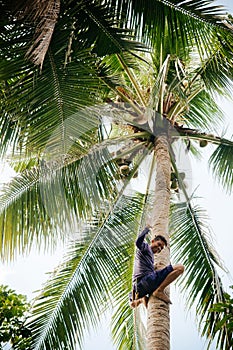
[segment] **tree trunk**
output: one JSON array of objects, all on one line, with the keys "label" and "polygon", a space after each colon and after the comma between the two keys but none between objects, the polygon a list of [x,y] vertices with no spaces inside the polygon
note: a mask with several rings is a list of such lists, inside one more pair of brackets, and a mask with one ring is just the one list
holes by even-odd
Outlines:
[{"label": "tree trunk", "polygon": [[[160,268],[170,264],[170,247],[168,233],[169,212],[170,200],[170,183],[171,165],[170,160],[168,138],[166,134],[162,134],[157,137],[155,144],[155,153],[157,161],[156,170],[155,201],[152,212],[152,236],[160,234],[166,237],[168,243],[168,247],[154,258],[156,258],[155,264]],[[151,295],[148,305],[147,326],[147,350],[170,350],[170,326],[169,305],[164,302],[159,300]],[[165,291],[169,296],[169,289]]]}]

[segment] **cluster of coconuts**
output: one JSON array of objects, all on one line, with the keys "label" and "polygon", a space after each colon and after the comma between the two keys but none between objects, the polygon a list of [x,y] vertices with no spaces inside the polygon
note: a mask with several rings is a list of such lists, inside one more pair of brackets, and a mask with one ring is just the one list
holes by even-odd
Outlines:
[{"label": "cluster of coconuts", "polygon": [[[179,192],[179,181],[177,176],[175,172],[171,172],[170,183],[170,188],[176,192]],[[180,172],[182,173],[179,173],[179,178],[183,181],[185,177],[185,173],[184,172]]]},{"label": "cluster of coconuts", "polygon": [[[132,162],[131,160],[123,158],[120,158],[116,160],[116,164],[118,165],[119,169],[119,176],[120,178],[124,178],[130,175],[131,170],[130,165]],[[134,178],[138,176],[138,172],[136,172],[133,176]]]}]

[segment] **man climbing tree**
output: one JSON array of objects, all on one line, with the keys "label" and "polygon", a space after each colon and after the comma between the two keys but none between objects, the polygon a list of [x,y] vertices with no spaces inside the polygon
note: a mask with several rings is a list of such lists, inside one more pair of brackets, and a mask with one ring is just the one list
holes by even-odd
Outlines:
[{"label": "man climbing tree", "polygon": [[164,289],[184,272],[184,265],[178,264],[173,266],[170,264],[164,268],[159,269],[159,265],[154,269],[154,254],[159,253],[167,246],[167,240],[161,235],[155,236],[150,245],[144,242],[145,237],[148,233],[150,229],[150,225],[147,225],[137,238],[136,243],[137,248],[134,265],[133,282],[133,288],[132,295],[130,295],[130,305],[132,308],[136,307],[142,303],[147,307],[149,296],[152,294],[159,299],[169,304],[171,304],[169,297],[165,294]]}]

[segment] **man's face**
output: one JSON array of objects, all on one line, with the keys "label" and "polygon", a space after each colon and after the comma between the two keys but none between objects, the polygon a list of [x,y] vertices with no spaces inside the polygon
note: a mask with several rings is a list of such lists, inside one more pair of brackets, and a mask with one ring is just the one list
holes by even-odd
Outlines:
[{"label": "man's face", "polygon": [[152,240],[151,247],[154,254],[159,253],[164,249],[165,245],[165,243],[163,241],[159,240]]}]

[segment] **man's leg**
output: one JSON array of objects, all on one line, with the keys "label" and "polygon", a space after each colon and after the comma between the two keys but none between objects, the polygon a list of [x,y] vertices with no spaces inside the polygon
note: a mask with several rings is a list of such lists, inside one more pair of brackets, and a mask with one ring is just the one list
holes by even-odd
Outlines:
[{"label": "man's leg", "polygon": [[162,283],[159,286],[152,294],[159,299],[171,304],[171,302],[167,295],[164,293],[164,289],[180,276],[184,271],[184,266],[180,264],[173,266],[173,271],[169,273]]},{"label": "man's leg", "polygon": [[137,307],[142,303],[143,303],[143,298],[138,299],[134,300],[130,303],[130,307],[132,308],[136,308]]},{"label": "man's leg", "polygon": [[135,308],[139,306],[141,304],[143,304],[147,309],[148,303],[148,301],[149,299],[147,295],[144,296],[139,298],[139,293],[136,293],[136,292],[133,287],[132,293],[131,291],[130,296],[130,306],[131,308]]}]

